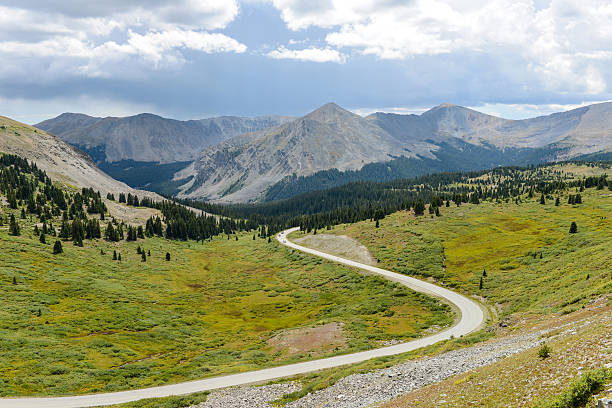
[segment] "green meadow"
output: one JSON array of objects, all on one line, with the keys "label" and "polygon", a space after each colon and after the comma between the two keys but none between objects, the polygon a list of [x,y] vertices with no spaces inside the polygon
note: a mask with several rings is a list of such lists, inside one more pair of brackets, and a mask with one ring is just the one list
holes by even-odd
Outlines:
[{"label": "green meadow", "polygon": [[[401,273],[435,279],[445,285],[467,293],[480,296],[503,316],[518,312],[545,313],[555,312],[568,313],[574,311],[600,295],[612,292],[612,252],[609,245],[612,240],[612,193],[607,189],[588,188],[582,192],[583,204],[568,205],[568,195],[578,192],[568,191],[547,199],[545,204],[540,204],[540,194],[529,199],[525,193],[519,203],[486,201],[479,204],[464,204],[458,207],[453,203],[448,207],[440,207],[441,217],[427,215],[416,217],[409,211],[400,211],[381,220],[379,229],[370,221],[338,226],[328,232],[351,236],[366,246],[382,266]],[[576,222],[579,231],[573,235],[569,233],[571,222]],[[561,205],[555,206],[557,196]]]},{"label": "green meadow", "polygon": [[[63,241],[64,254],[52,255],[54,238],[48,236],[46,245],[39,242],[29,220],[20,220],[22,236],[9,236],[6,225],[0,228],[1,265],[0,276],[0,395],[50,395],[114,391],[183,381],[283,364],[376,347],[384,340],[414,338],[430,326],[451,324],[453,317],[448,307],[437,301],[376,277],[362,275],[351,269],[292,251],[273,241],[252,238],[252,234],[218,238],[204,243],[172,241],[160,238],[149,238],[135,242],[110,243],[103,240],[86,240],[82,248]],[[341,323],[342,345],[320,351],[304,352],[271,345],[270,339],[291,329],[312,327],[331,322]],[[150,254],[144,263],[137,251],[138,245]],[[113,250],[121,254],[122,261],[112,261]],[[166,252],[171,253],[171,260],[166,262]]]}]

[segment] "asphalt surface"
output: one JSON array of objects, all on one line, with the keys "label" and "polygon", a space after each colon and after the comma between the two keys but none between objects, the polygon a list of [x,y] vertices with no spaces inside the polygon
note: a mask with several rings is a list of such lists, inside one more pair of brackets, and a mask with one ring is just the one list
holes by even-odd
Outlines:
[{"label": "asphalt surface", "polygon": [[460,319],[454,326],[432,335],[396,345],[355,353],[265,369],[162,386],[118,392],[59,397],[7,398],[0,399],[0,408],[71,408],[100,406],[123,403],[148,398],[154,398],[185,394],[272,380],[365,361],[373,358],[401,354],[451,338],[468,334],[478,329],[484,321],[485,317],[483,311],[477,303],[465,296],[442,287],[410,277],[301,246],[289,241],[287,235],[299,228],[293,228],[277,234],[276,238],[281,244],[294,249],[366,271],[371,274],[376,274],[404,285],[416,291],[443,298],[454,305],[460,311]]}]

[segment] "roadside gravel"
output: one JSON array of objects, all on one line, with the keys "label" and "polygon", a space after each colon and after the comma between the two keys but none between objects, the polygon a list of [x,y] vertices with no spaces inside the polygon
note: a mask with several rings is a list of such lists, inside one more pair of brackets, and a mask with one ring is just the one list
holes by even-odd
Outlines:
[{"label": "roadside gravel", "polygon": [[[540,345],[542,335],[553,329],[548,329],[508,337],[486,343],[441,354],[428,358],[407,362],[385,369],[376,370],[368,373],[350,375],[342,379],[332,386],[307,395],[285,406],[289,408],[350,408],[365,407],[389,400],[423,386],[440,381],[457,374],[463,373],[494,362],[506,357]],[[200,404],[196,408],[273,408],[269,403],[286,393],[295,391],[300,388],[298,383],[288,383],[257,387],[236,387],[212,392],[207,402]]]}]

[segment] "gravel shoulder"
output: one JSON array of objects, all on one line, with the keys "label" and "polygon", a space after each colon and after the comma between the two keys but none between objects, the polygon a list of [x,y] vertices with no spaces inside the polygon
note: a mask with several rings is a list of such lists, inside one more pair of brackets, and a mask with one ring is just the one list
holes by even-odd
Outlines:
[{"label": "gravel shoulder", "polygon": [[[351,408],[381,406],[386,408],[439,406],[443,407],[472,406],[492,407],[499,406],[531,406],[534,399],[544,394],[534,391],[536,386],[549,391],[559,388],[583,369],[601,365],[608,361],[612,346],[610,338],[610,329],[612,322],[612,311],[604,299],[588,309],[570,316],[555,317],[519,330],[515,328],[501,329],[502,336],[477,345],[399,364],[389,368],[347,376],[330,387],[308,394],[300,399],[284,406],[288,408]],[[213,392],[205,403],[190,408],[272,408],[276,406],[270,403],[285,394],[300,390],[300,383],[295,381],[288,383],[267,385],[256,387],[237,387]],[[536,349],[544,341],[553,345],[553,358],[546,362],[536,357]],[[584,351],[575,357],[576,346]],[[521,370],[530,376],[520,377]],[[496,386],[496,390],[488,389],[492,384]],[[517,381],[510,389],[506,386]],[[553,369],[556,375],[550,376]],[[501,397],[496,391],[505,394]]]}]

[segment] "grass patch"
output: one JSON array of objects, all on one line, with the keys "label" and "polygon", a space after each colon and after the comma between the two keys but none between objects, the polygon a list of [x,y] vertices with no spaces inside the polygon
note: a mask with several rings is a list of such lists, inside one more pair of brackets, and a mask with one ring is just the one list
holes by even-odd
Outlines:
[{"label": "grass patch", "polygon": [[[448,307],[433,299],[381,278],[363,275],[352,269],[290,250],[273,241],[252,238],[252,234],[239,235],[238,240],[219,237],[204,243],[170,241],[160,238],[149,238],[143,241],[112,243],[101,240],[85,241],[82,249],[64,241],[64,254],[52,256],[52,243],[42,244],[33,233],[33,223],[20,219],[22,236],[9,237],[6,225],[0,228],[3,256],[0,272],[0,372],[0,395],[53,395],[115,391],[177,382],[262,368],[377,347],[383,340],[414,338],[430,326],[451,324],[453,316]],[[282,330],[315,326],[332,322],[342,323],[346,347],[313,353],[297,353],[272,347],[267,341]],[[145,263],[135,251],[138,245],[151,253]],[[122,254],[122,262],[112,260],[113,250]],[[171,253],[171,262],[165,260],[166,252]],[[0,211],[4,216],[10,210],[1,207]]]},{"label": "grass patch", "polygon": [[[582,205],[568,205],[567,192],[560,196],[562,204],[557,207],[551,199],[544,205],[539,204],[538,198],[528,199],[522,196],[523,203],[484,202],[479,205],[467,204],[442,208],[442,217],[415,217],[412,212],[397,212],[381,220],[379,229],[370,221],[338,226],[326,232],[351,236],[365,245],[378,260],[381,267],[406,274],[433,278],[452,288],[484,297],[489,303],[498,305],[502,316],[518,312],[546,313],[555,312],[570,313],[582,307],[592,299],[612,291],[611,275],[612,253],[608,250],[612,237],[612,199],[608,191],[591,188],[581,193],[585,198]],[[579,225],[579,234],[569,234],[569,226],[573,220]],[[485,269],[487,273],[480,290],[479,283]]]},{"label": "grass patch", "polygon": [[196,393],[184,396],[172,396],[160,398],[143,399],[138,401],[108,406],[110,408],[181,408],[188,407],[205,402],[209,392],[202,392],[200,393]]}]

